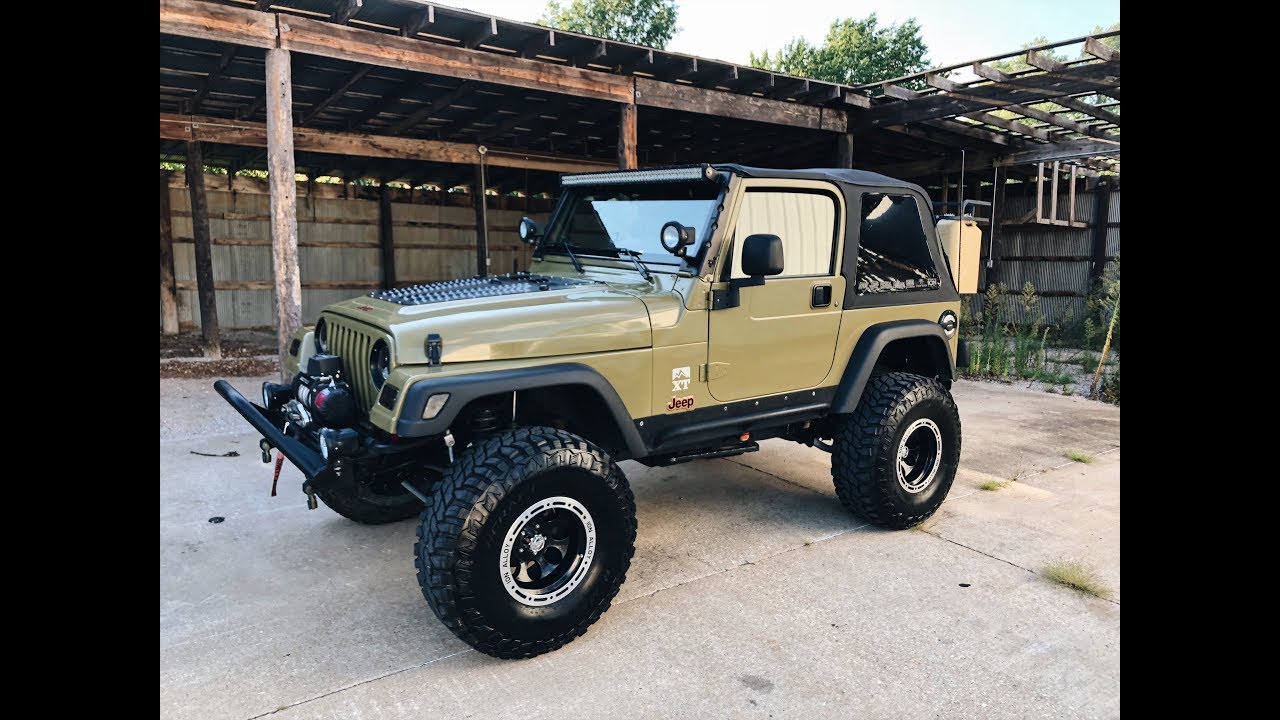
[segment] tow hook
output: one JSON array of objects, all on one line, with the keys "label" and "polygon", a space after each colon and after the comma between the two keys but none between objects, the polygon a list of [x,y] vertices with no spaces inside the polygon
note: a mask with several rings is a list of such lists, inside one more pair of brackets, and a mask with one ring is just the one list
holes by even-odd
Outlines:
[{"label": "tow hook", "polygon": [[262,462],[266,464],[270,463],[272,458],[271,455],[272,446],[266,438],[262,438],[259,443],[262,454]]},{"label": "tow hook", "polygon": [[454,461],[454,453],[455,439],[450,430],[447,430],[444,439],[447,448],[450,464],[452,465]]},{"label": "tow hook", "polygon": [[307,508],[310,510],[314,510],[318,508],[318,503],[314,489],[309,482],[302,487],[307,496]]}]

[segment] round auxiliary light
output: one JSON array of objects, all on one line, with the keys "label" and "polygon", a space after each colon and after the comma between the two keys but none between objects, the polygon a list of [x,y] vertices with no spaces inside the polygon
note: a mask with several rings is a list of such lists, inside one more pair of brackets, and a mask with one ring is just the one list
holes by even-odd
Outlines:
[{"label": "round auxiliary light", "polygon": [[669,252],[675,252],[680,246],[682,241],[681,234],[681,225],[677,222],[672,221],[664,225],[661,230],[660,241],[664,248]]}]

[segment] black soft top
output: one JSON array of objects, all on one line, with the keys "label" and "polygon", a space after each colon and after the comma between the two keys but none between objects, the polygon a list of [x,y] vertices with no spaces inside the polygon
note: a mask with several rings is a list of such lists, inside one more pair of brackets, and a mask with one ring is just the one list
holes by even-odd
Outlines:
[{"label": "black soft top", "polygon": [[840,183],[846,185],[902,188],[916,191],[927,198],[927,193],[918,185],[869,171],[841,168],[778,169],[749,167],[736,164],[715,164],[715,168],[736,173],[746,177],[759,178],[772,178],[822,180]]}]

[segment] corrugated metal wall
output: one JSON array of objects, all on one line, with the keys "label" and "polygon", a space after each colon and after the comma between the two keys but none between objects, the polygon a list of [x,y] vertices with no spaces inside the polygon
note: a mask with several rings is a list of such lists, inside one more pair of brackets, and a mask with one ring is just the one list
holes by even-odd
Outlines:
[{"label": "corrugated metal wall", "polygon": [[[324,305],[362,295],[381,286],[378,187],[348,186],[335,185],[298,183],[299,268],[303,287],[303,323],[313,323]],[[236,177],[230,189],[227,176],[205,175],[219,320],[221,328],[275,327],[275,312],[269,219],[269,193],[264,179]],[[471,196],[392,188],[391,204],[397,285],[475,275],[476,222]],[[521,216],[528,215],[541,224],[546,222],[552,201],[537,199],[526,199],[490,196],[488,214],[491,273],[511,272],[513,260],[524,270],[530,265],[529,248],[519,241],[516,229]],[[199,310],[195,287],[194,250],[188,189],[181,172],[173,175],[169,186],[180,324],[198,328]]]},{"label": "corrugated metal wall", "polygon": [[[1074,216],[1075,221],[1089,223],[1085,228],[1019,222],[1035,215],[1034,184],[1023,186],[1011,185],[1007,191],[1003,209],[999,212],[1002,225],[1000,239],[1001,250],[995,262],[999,280],[1008,286],[1011,293],[1019,293],[1029,280],[1039,294],[1040,311],[1050,323],[1059,322],[1068,311],[1077,319],[1085,316],[1085,298],[1091,287],[1092,278],[1093,224],[1095,216],[1096,192],[1077,190]],[[1106,254],[1108,267],[1120,250],[1120,189],[1110,189]],[[1068,192],[1062,191],[1058,199],[1058,218],[1065,219],[1070,200]],[[1011,321],[1022,320],[1022,306],[1012,298],[1008,304]],[[970,298],[971,308],[976,311],[981,308],[981,296]],[[1044,215],[1049,213],[1047,193],[1044,202]],[[984,268],[987,255],[984,250],[983,260]]]}]

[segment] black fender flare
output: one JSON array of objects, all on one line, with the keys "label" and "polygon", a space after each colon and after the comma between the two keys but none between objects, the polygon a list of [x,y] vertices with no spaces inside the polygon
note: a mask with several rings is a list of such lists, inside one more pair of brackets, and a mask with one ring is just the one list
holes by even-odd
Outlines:
[{"label": "black fender flare", "polygon": [[836,414],[847,414],[855,410],[873,370],[883,350],[895,340],[922,337],[937,341],[928,343],[935,353],[934,362],[945,368],[946,376],[941,379],[950,381],[955,378],[955,368],[945,333],[937,322],[917,319],[892,321],[871,326],[864,331],[855,346],[833,399],[831,413]]},{"label": "black fender flare", "polygon": [[[595,370],[581,363],[558,363],[524,368],[483,372],[421,380],[408,385],[395,431],[399,436],[410,438],[444,434],[455,420],[459,412],[473,400],[492,395],[552,386],[584,386],[596,392],[613,418],[631,456],[644,457],[647,453],[644,443],[629,413],[612,385]],[[447,392],[450,396],[444,407],[437,416],[429,420],[420,419],[428,397]]]}]

